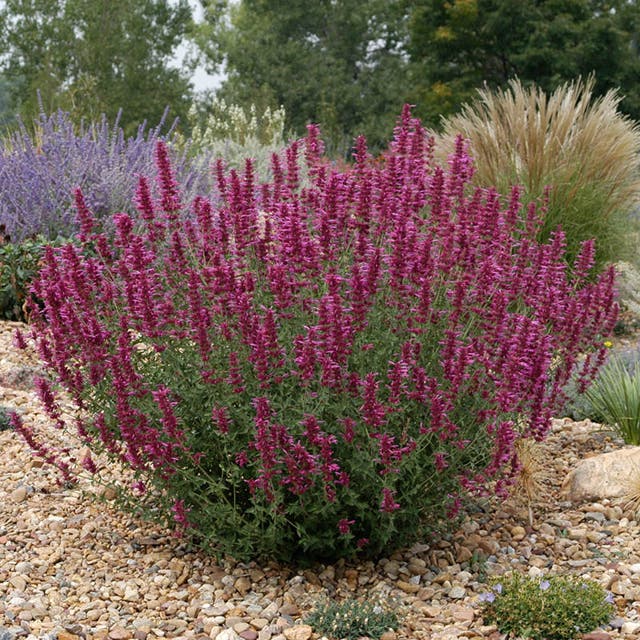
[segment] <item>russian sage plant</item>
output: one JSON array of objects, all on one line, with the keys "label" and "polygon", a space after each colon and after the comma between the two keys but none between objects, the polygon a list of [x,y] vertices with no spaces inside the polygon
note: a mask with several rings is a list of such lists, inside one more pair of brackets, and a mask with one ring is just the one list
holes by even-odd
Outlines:
[{"label": "russian sage plant", "polygon": [[[0,152],[0,220],[13,241],[18,243],[29,237],[43,234],[46,238],[71,237],[77,229],[76,224],[73,190],[78,187],[82,188],[85,199],[96,216],[101,218],[116,211],[130,210],[138,174],[147,175],[154,170],[154,151],[158,141],[171,136],[171,129],[162,136],[163,123],[147,131],[142,124],[135,137],[126,138],[117,121],[111,126],[104,117],[99,123],[76,127],[66,112],[59,111],[49,116],[43,114],[35,121],[33,133],[21,121],[16,131],[4,138]],[[188,160],[178,154],[173,154],[177,171],[188,193],[206,194],[208,187],[206,176],[192,171]]]},{"label": "russian sage plant", "polygon": [[[369,157],[364,138],[358,138],[354,166],[335,168],[323,158],[318,129],[310,125],[307,137],[272,159],[273,181],[257,184],[250,160],[242,173],[216,168],[220,206],[198,196],[186,216],[164,143],[157,145],[159,197],[153,198],[149,179],[140,177],[136,198],[137,215],[118,213],[113,217],[115,236],[111,242],[78,190],[76,196],[80,231],[77,243],[47,249],[34,293],[44,306],[35,313],[31,334],[50,373],[79,407],[75,426],[83,443],[132,469],[132,484],[121,487],[130,507],[165,517],[205,547],[237,556],[328,558],[379,552],[410,543],[459,510],[469,492],[506,493],[519,464],[513,446],[519,435],[542,440],[580,353],[580,376],[586,384],[604,356],[602,342],[616,321],[612,270],[589,280],[594,248],[588,241],[571,270],[563,260],[564,237],[559,230],[546,245],[534,240],[540,221],[533,207],[521,207],[517,188],[504,203],[494,190],[467,191],[474,167],[459,139],[446,167],[433,165],[431,139],[406,107],[387,152],[380,158]],[[69,480],[76,471],[69,456],[42,443],[29,425],[14,417],[14,427]],[[42,379],[37,385],[44,406],[55,423],[65,429],[54,386]],[[307,186],[300,187],[300,159],[306,162]],[[81,461],[81,466],[95,472],[92,455]]]}]

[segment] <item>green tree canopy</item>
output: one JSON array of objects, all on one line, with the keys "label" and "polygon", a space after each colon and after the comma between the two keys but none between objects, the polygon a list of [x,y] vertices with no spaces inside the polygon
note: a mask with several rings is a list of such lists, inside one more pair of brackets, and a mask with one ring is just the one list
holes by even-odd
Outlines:
[{"label": "green tree canopy", "polygon": [[564,82],[596,73],[595,95],[601,95],[618,86],[625,97],[621,109],[635,118],[640,118],[640,59],[638,49],[640,8],[635,0],[522,0],[415,0],[412,4],[409,25],[410,37],[408,51],[412,62],[411,99],[418,104],[420,114],[433,123],[442,115],[457,111],[461,103],[475,97],[475,89],[485,85],[491,88],[504,87],[509,79],[517,76],[525,84],[534,84],[549,93]]},{"label": "green tree canopy", "polygon": [[14,107],[27,117],[39,111],[38,94],[46,112],[60,107],[70,110],[74,116],[96,119],[102,112],[113,119],[121,108],[123,112],[121,123],[129,131],[145,120],[156,124],[169,104],[175,116],[187,111],[191,90],[189,79],[183,71],[169,65],[176,49],[191,26],[192,17],[188,0],[64,0],[5,0],[0,11],[0,51],[4,76],[13,84],[12,100]]},{"label": "green tree canopy", "polygon": [[229,20],[220,20],[221,2],[204,0],[205,14],[211,16],[206,41],[218,44],[205,52],[214,63],[224,57],[228,76],[219,94],[228,102],[247,105],[253,102],[258,108],[284,106],[288,119],[287,126],[301,134],[308,122],[319,122],[337,147],[333,150],[344,152],[352,143],[351,135],[365,132],[373,145],[382,142],[389,133],[402,106],[406,61],[404,54],[404,8],[399,0],[243,0],[230,7]]}]

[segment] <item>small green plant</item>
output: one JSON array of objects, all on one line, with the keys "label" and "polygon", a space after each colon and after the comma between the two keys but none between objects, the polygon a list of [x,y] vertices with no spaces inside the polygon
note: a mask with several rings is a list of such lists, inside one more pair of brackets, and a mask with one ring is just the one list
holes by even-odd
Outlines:
[{"label": "small green plant", "polygon": [[10,411],[7,407],[0,405],[0,431],[4,431],[11,428],[10,415]]},{"label": "small green plant", "polygon": [[536,640],[572,640],[608,622],[614,614],[613,596],[593,581],[571,577],[552,576],[542,579],[512,573],[492,582],[491,589],[479,596],[485,622],[496,625],[501,633]]},{"label": "small green plant", "polygon": [[38,272],[40,262],[45,246],[48,242],[44,236],[36,236],[17,243],[7,242],[0,245],[0,319],[22,321],[27,319],[24,308],[24,304],[27,298],[31,282]]},{"label": "small green plant", "polygon": [[603,422],[610,427],[623,439],[626,444],[635,445],[640,445],[640,362],[635,360],[627,364],[621,356],[614,356],[609,359],[592,384],[585,392],[585,397],[591,407],[592,415],[600,417]]},{"label": "small green plant", "polygon": [[339,603],[327,601],[316,608],[305,621],[318,632],[323,634],[330,638],[350,640],[356,640],[364,636],[376,640],[386,631],[397,629],[399,623],[397,613],[380,604],[365,603],[352,599]]}]

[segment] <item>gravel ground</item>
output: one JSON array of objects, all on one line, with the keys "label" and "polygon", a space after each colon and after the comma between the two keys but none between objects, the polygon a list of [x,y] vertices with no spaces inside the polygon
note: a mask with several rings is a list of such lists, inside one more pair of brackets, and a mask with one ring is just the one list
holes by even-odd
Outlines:
[{"label": "gravel ground", "polygon": [[[622,503],[606,501],[575,506],[561,500],[558,491],[567,472],[579,459],[622,446],[592,423],[555,420],[551,434],[540,450],[542,461],[539,467],[542,500],[534,501],[532,526],[525,503],[514,498],[503,504],[490,503],[456,533],[434,545],[418,544],[373,563],[343,563],[304,570],[275,565],[242,564],[229,560],[218,564],[162,530],[121,513],[110,503],[111,493],[102,489],[102,501],[95,500],[96,489],[85,480],[72,489],[59,488],[55,471],[34,461],[20,438],[10,429],[0,433],[0,640],[22,637],[73,640],[78,637],[116,640],[188,637],[224,640],[306,640],[320,637],[303,619],[321,599],[376,598],[396,606],[402,617],[402,628],[385,636],[385,640],[401,639],[502,638],[494,627],[483,624],[476,601],[487,577],[515,569],[534,575],[546,574],[577,575],[594,579],[614,593],[618,616],[605,631],[613,638],[640,638],[640,524]],[[18,408],[27,423],[40,426],[59,442],[61,433],[50,427],[37,405],[31,383],[38,361],[14,350],[11,344],[12,323],[0,323],[0,405]]]}]

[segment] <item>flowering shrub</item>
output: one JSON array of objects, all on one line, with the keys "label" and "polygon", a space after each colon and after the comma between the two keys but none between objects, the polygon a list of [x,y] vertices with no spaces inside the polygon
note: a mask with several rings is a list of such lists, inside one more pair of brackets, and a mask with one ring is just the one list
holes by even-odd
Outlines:
[{"label": "flowering shrub", "polygon": [[[563,260],[563,235],[559,230],[548,245],[534,240],[540,220],[532,207],[522,210],[515,189],[505,208],[496,192],[480,190],[466,196],[473,165],[460,140],[446,169],[432,165],[431,139],[406,107],[388,152],[376,161],[368,155],[364,139],[358,139],[354,166],[332,170],[324,160],[317,129],[311,125],[305,143],[293,142],[282,159],[274,158],[272,183],[255,184],[251,161],[242,173],[216,171],[222,205],[215,210],[205,198],[194,199],[190,217],[180,216],[182,206],[164,143],[157,146],[159,198],[152,198],[148,179],[140,178],[136,200],[139,215],[115,214],[115,239],[110,243],[78,190],[79,243],[48,249],[34,293],[43,303],[43,312],[36,310],[32,335],[47,366],[78,406],[77,429],[82,441],[133,469],[133,484],[122,488],[130,507],[170,518],[202,545],[237,555],[337,557],[408,544],[458,509],[468,491],[505,493],[518,464],[513,447],[518,434],[542,440],[580,352],[582,379],[591,379],[603,355],[602,338],[616,323],[612,270],[588,282],[594,243],[587,242],[571,272]],[[16,417],[14,426],[69,479],[75,471],[69,456],[50,450]],[[42,379],[37,388],[50,417],[65,428],[52,386]],[[304,151],[311,186],[299,188],[298,159]],[[79,462],[91,472],[96,467],[89,455]]]},{"label": "flowering shrub", "polygon": [[[51,116],[42,115],[35,123],[35,134],[31,134],[22,122],[13,134],[3,139],[0,154],[0,221],[14,242],[20,242],[28,237],[41,234],[50,239],[60,236],[69,237],[76,231],[73,189],[81,186],[88,205],[99,218],[117,211],[131,209],[131,201],[135,190],[137,174],[148,174],[154,170],[154,149],[161,136],[162,124],[146,132],[143,124],[135,137],[126,138],[117,121],[112,126],[103,118],[101,122],[77,128],[65,112],[59,111]],[[207,182],[206,177],[192,173],[188,162],[176,155],[177,169],[185,189],[192,193],[206,194]]]},{"label": "flowering shrub", "polygon": [[174,140],[178,147],[183,145],[195,167],[199,167],[203,173],[208,174],[208,167],[219,159],[223,159],[226,167],[242,170],[248,157],[254,162],[254,171],[259,180],[271,179],[271,158],[274,153],[281,154],[286,145],[285,124],[285,113],[283,108],[272,110],[267,107],[262,113],[258,113],[254,104],[248,109],[216,99],[207,108],[207,114],[200,113],[195,103],[189,112],[189,123],[192,127],[190,136],[186,141],[178,138]]},{"label": "flowering shrub", "polygon": [[495,623],[501,633],[536,640],[572,640],[592,631],[610,620],[614,614],[613,595],[607,592],[597,583],[590,580],[556,576],[543,579],[530,578],[517,573],[513,573],[503,577],[492,585],[491,589],[479,597],[485,622]]},{"label": "flowering shrub", "polygon": [[305,622],[313,627],[315,631],[328,637],[344,640],[356,640],[365,637],[377,640],[387,631],[394,630],[399,626],[399,620],[396,611],[391,608],[387,602],[382,601],[378,604],[350,599],[339,603],[331,601],[325,601],[319,604],[307,618]]}]

